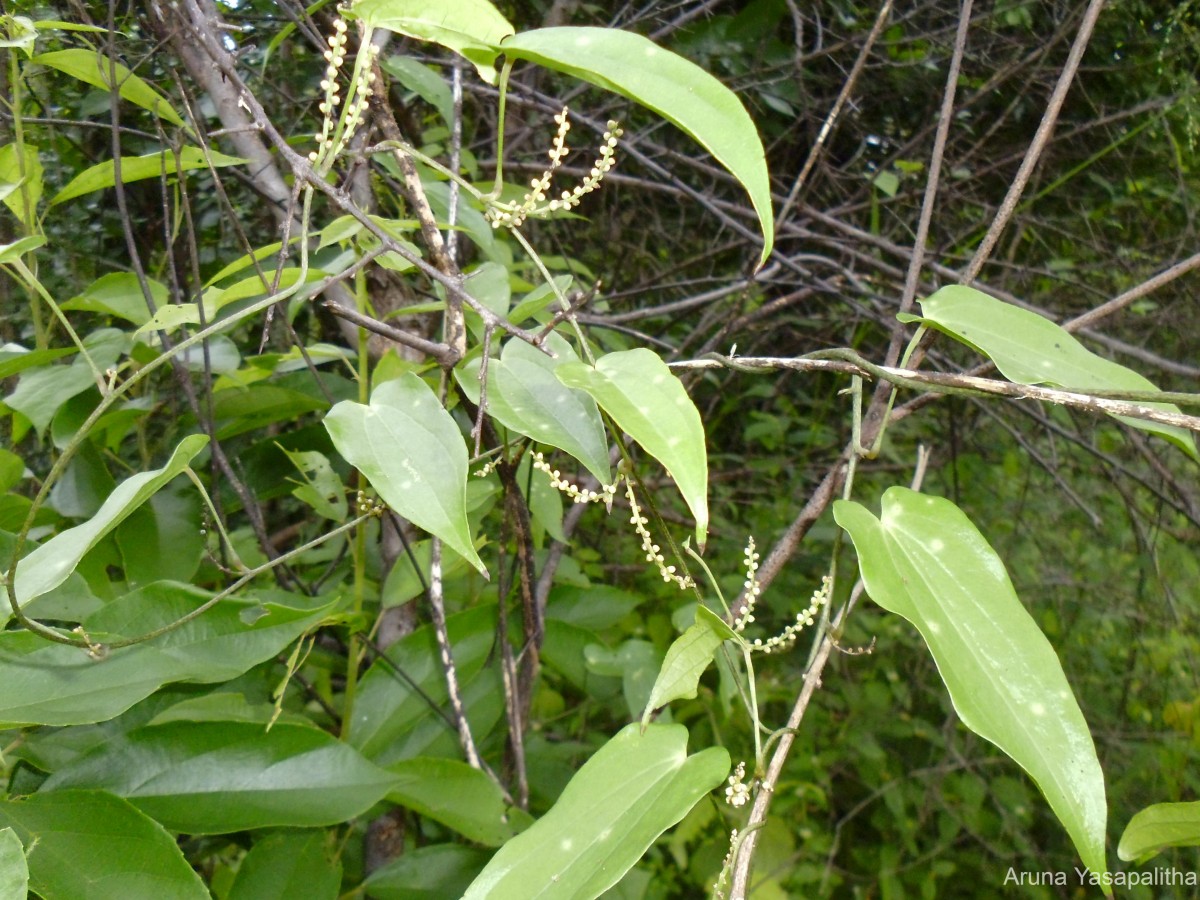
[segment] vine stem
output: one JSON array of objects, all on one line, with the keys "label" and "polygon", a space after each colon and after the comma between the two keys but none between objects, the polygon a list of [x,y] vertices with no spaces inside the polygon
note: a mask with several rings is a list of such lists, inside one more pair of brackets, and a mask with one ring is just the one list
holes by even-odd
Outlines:
[{"label": "vine stem", "polygon": [[[778,741],[754,799],[744,838],[739,844],[733,862],[730,896],[731,900],[745,900],[748,892],[751,867],[761,828],[765,823],[774,791],[812,697],[821,685],[822,673],[836,644],[835,637],[863,591],[863,583],[860,579],[855,585],[846,604],[831,620],[828,627],[822,631],[808,667],[803,676],[804,683],[785,726],[778,733]],[[925,447],[919,447],[911,487],[919,491],[926,470],[929,454]],[[823,511],[835,488],[828,477],[810,501],[806,510],[827,491],[828,495],[820,505],[816,515]]]}]

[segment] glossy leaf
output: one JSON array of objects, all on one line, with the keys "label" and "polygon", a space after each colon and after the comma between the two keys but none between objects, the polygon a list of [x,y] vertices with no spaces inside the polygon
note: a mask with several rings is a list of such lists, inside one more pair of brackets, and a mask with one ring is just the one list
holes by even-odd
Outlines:
[{"label": "glossy leaf", "polygon": [[[235,678],[259,663],[272,658],[327,616],[336,601],[315,602],[298,596],[284,595],[288,601],[227,599],[203,615],[151,641],[109,651],[106,658],[98,662],[79,649],[50,642],[23,630],[0,633],[0,717],[2,727],[19,724],[67,725],[98,722],[113,718],[166,684],[174,682],[217,682]],[[172,623],[210,598],[211,594],[186,585],[158,583],[110,602],[85,620],[84,628],[94,641],[116,636],[136,636]]]},{"label": "glossy leaf", "polygon": [[1002,562],[977,529],[952,502],[893,486],[884,495],[880,519],[855,502],[836,501],[834,518],[852,537],[868,592],[877,603],[915,625],[929,647],[958,714],[966,726],[1004,751],[1034,779],[1071,837],[1085,865],[1094,873],[1106,872],[1104,845],[1107,812],[1103,777],[1088,726],[1074,698],[1056,653],[1017,597]]},{"label": "glossy leaf", "polygon": [[0,900],[23,900],[27,897],[29,881],[28,867],[22,843],[14,830],[10,827],[2,827],[0,831]]},{"label": "glossy leaf", "polygon": [[687,729],[676,725],[651,725],[643,734],[635,723],[623,729],[603,747],[577,772],[550,811],[526,831],[509,841],[499,850],[464,895],[464,900],[560,900],[590,900],[617,883],[662,832],[679,821],[704,795],[718,786],[729,772],[730,759],[723,747],[711,747],[689,757],[686,751]]},{"label": "glossy leaf", "polygon": [[331,857],[331,835],[322,829],[271,834],[256,842],[239,865],[237,875],[226,900],[334,900],[338,897],[342,876],[342,865]]},{"label": "glossy leaf", "polygon": [[[210,150],[207,158],[201,149],[191,146],[184,146],[177,155],[174,151],[167,150],[135,157],[121,157],[120,179],[123,183],[174,175],[180,172],[219,167],[225,167],[243,164],[249,161]],[[116,180],[116,163],[111,159],[86,169],[70,181],[50,202],[51,206],[100,190],[115,186]]]},{"label": "glossy leaf", "polygon": [[147,110],[174,125],[186,127],[183,119],[178,115],[164,96],[121,63],[110,61],[107,56],[96,51],[83,49],[68,49],[38,55],[33,58],[33,62],[58,70],[90,85],[106,90],[117,86],[121,98]]},{"label": "glossy leaf", "polygon": [[325,418],[326,427],[339,453],[366,476],[383,500],[397,512],[421,528],[438,537],[486,575],[486,568],[474,548],[466,508],[468,461],[466,445],[457,424],[423,380],[411,373],[376,387],[368,406],[346,400],[336,405]]},{"label": "glossy leaf", "polygon": [[568,387],[554,375],[559,366],[580,362],[567,340],[556,334],[550,334],[545,345],[558,356],[553,358],[522,341],[511,340],[505,344],[500,359],[489,366],[489,413],[507,427],[536,441],[561,449],[578,460],[604,485],[612,482],[607,436],[596,402],[586,392]]},{"label": "glossy leaf", "polygon": [[381,28],[422,40],[435,42],[464,56],[475,65],[481,77],[490,84],[496,84],[496,75],[494,65],[496,54],[495,45],[513,32],[512,26],[488,0],[456,0],[452,4],[433,0],[357,0],[349,10],[352,15],[363,20],[370,28]]},{"label": "glossy leaf", "polygon": [[642,728],[646,726],[655,710],[676,699],[689,699],[697,696],[699,679],[712,662],[716,652],[723,642],[736,637],[730,626],[708,608],[698,604],[694,624],[672,643],[668,649],[641,720]]},{"label": "glossy leaf", "polygon": [[[924,322],[969,345],[992,360],[1006,379],[1021,384],[1041,384],[1078,391],[1158,391],[1157,387],[1142,375],[1090,351],[1061,326],[1035,313],[1001,301],[975,289],[958,284],[942,288],[921,302]],[[1139,419],[1116,417],[1129,426],[1167,438],[1194,458],[1199,459],[1193,435],[1185,429]],[[1146,403],[1147,407],[1178,413],[1179,407],[1166,403]]]},{"label": "glossy leaf", "polygon": [[1117,851],[1119,858],[1126,861],[1135,860],[1143,861],[1170,847],[1200,846],[1200,802],[1154,804],[1139,811],[1130,820],[1121,836]]},{"label": "glossy leaf", "polygon": [[277,826],[314,827],[338,824],[361,814],[381,800],[396,783],[395,777],[366,760],[357,751],[316,728],[279,723],[268,732],[261,725],[238,722],[174,723],[138,729],[99,746],[50,776],[42,791],[84,788],[105,790],[123,797],[169,829],[192,834],[222,833]]},{"label": "glossy leaf", "polygon": [[[187,468],[190,462],[208,444],[208,436],[196,434],[184,438],[161,468],[135,474],[120,484],[104,503],[97,514],[88,521],[60,533],[33,550],[17,564],[15,586],[18,604],[22,607],[61,584],[68,577],[88,551],[154,494]],[[0,614],[0,625],[12,617],[7,604],[3,604]]]},{"label": "glossy leaf", "polygon": [[585,391],[647,452],[661,462],[676,483],[696,519],[696,536],[699,546],[704,547],[708,525],[707,485],[708,471],[704,429],[698,411],[680,381],[655,352],[640,348],[607,354],[598,360],[594,368],[582,362],[566,362],[555,369],[557,377],[567,386]]},{"label": "glossy leaf", "polygon": [[769,180],[764,151],[756,126],[737,95],[701,67],[633,32],[597,27],[553,27],[524,32],[504,40],[499,48],[508,58],[528,60],[619,94],[656,112],[688,134],[717,159],[745,188],[758,215],[764,240],[760,264],[771,254],[775,235]]},{"label": "glossy leaf", "polygon": [[30,889],[44,900],[125,900],[144,897],[159,900],[208,900],[210,895],[185,859],[174,838],[160,825],[124,800],[105,792],[72,790],[52,793],[37,793],[19,800],[0,801],[0,827],[11,827],[25,843],[30,875]]},{"label": "glossy leaf", "polygon": [[459,844],[436,844],[410,850],[369,875],[364,882],[367,895],[375,900],[453,900],[460,897],[487,861],[487,853]]},{"label": "glossy leaf", "polygon": [[414,758],[390,765],[387,769],[397,776],[398,783],[388,794],[389,801],[402,805],[449,827],[475,842],[487,846],[499,846],[512,837],[528,820],[518,809],[509,809],[499,788],[484,772],[458,760],[441,758]]}]

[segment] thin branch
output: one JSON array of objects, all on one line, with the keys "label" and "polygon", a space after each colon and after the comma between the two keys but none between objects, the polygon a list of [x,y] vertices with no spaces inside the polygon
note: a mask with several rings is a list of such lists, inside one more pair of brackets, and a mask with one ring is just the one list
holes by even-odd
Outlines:
[{"label": "thin branch", "polygon": [[712,353],[703,359],[669,363],[674,370],[729,368],[744,372],[797,371],[833,371],[886,382],[893,385],[943,394],[970,396],[993,395],[1016,399],[1033,399],[1093,412],[1138,419],[1200,432],[1200,418],[1150,405],[1171,403],[1200,406],[1200,394],[1152,391],[1084,391],[1019,384],[1004,380],[984,378],[969,374],[942,373],[873,365],[850,350],[830,350],[799,358],[745,357],[728,358]]},{"label": "thin branch", "polygon": [[1056,124],[1058,116],[1074,78],[1105,0],[1089,0],[1067,60],[1063,68],[1034,137],[1018,171],[990,227],[960,279],[963,284],[971,284],[978,276],[1013,214]]}]

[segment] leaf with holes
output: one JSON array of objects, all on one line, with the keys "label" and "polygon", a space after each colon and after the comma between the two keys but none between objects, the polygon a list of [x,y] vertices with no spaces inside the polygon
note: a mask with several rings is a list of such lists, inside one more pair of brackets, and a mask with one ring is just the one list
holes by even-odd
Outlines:
[{"label": "leaf with holes", "polygon": [[325,425],[339,453],[366,476],[383,500],[399,514],[445,542],[486,576],[486,569],[474,547],[467,515],[466,492],[469,460],[465,443],[457,424],[439,402],[432,390],[416,375],[411,373],[377,386],[368,405],[347,401],[339,402],[325,417]]},{"label": "leaf with holes", "polygon": [[585,391],[641,446],[664,466],[676,483],[696,519],[696,539],[702,549],[705,543],[708,525],[707,487],[708,472],[704,430],[699,413],[680,381],[657,355],[649,350],[641,348],[607,354],[598,360],[595,367],[579,362],[561,364],[555,371],[560,381],[568,387]]},{"label": "leaf with holes", "polygon": [[879,519],[856,502],[836,501],[834,518],[852,537],[867,590],[878,604],[914,624],[929,647],[958,714],[966,726],[1004,751],[1034,779],[1071,837],[1085,865],[1094,873],[1106,873],[1105,849],[1106,807],[1104,782],[1091,734],[1067,681],[1056,653],[1015,594],[1002,562],[968,518],[949,500],[925,496],[899,486],[886,490]]}]

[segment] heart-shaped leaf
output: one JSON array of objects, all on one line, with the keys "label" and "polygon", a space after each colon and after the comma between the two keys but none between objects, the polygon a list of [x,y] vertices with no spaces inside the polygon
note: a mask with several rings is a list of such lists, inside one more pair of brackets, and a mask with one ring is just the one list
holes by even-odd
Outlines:
[{"label": "heart-shaped leaf", "polygon": [[1094,873],[1104,875],[1106,810],[1104,781],[1091,735],[1053,649],[1017,597],[1000,559],[968,518],[949,500],[925,496],[899,486],[885,492],[880,519],[853,501],[836,501],[834,518],[852,537],[867,590],[878,604],[915,624],[929,647],[958,714],[966,726],[1004,751],[1034,779],[1071,837],[1085,865]]},{"label": "heart-shaped leaf", "polygon": [[[284,595],[285,601],[227,598],[205,614],[153,640],[111,650],[103,661],[94,660],[78,648],[50,642],[28,631],[0,631],[0,726],[39,724],[59,726],[99,722],[113,718],[169,682],[211,683],[236,678],[253,666],[277,655],[300,635],[311,629],[327,615],[337,600],[316,601],[306,597]],[[159,582],[110,602],[84,621],[84,630],[95,640],[105,640],[111,635],[136,636],[175,622],[210,598],[211,594],[188,585]]]},{"label": "heart-shaped leaf", "polygon": [[550,334],[545,344],[558,358],[553,358],[522,341],[510,340],[505,346],[499,360],[489,366],[489,412],[507,427],[534,440],[563,450],[578,460],[604,485],[612,481],[605,428],[595,401],[586,392],[569,388],[554,375],[560,365],[580,362],[569,343],[558,334]]},{"label": "heart-shaped leaf", "polygon": [[428,386],[415,374],[410,373],[377,386],[368,405],[347,401],[339,402],[325,417],[325,426],[340,454],[363,473],[389,506],[419,527],[438,537],[486,575],[486,569],[474,547],[467,515],[466,490],[468,471],[467,448],[458,426]]}]

